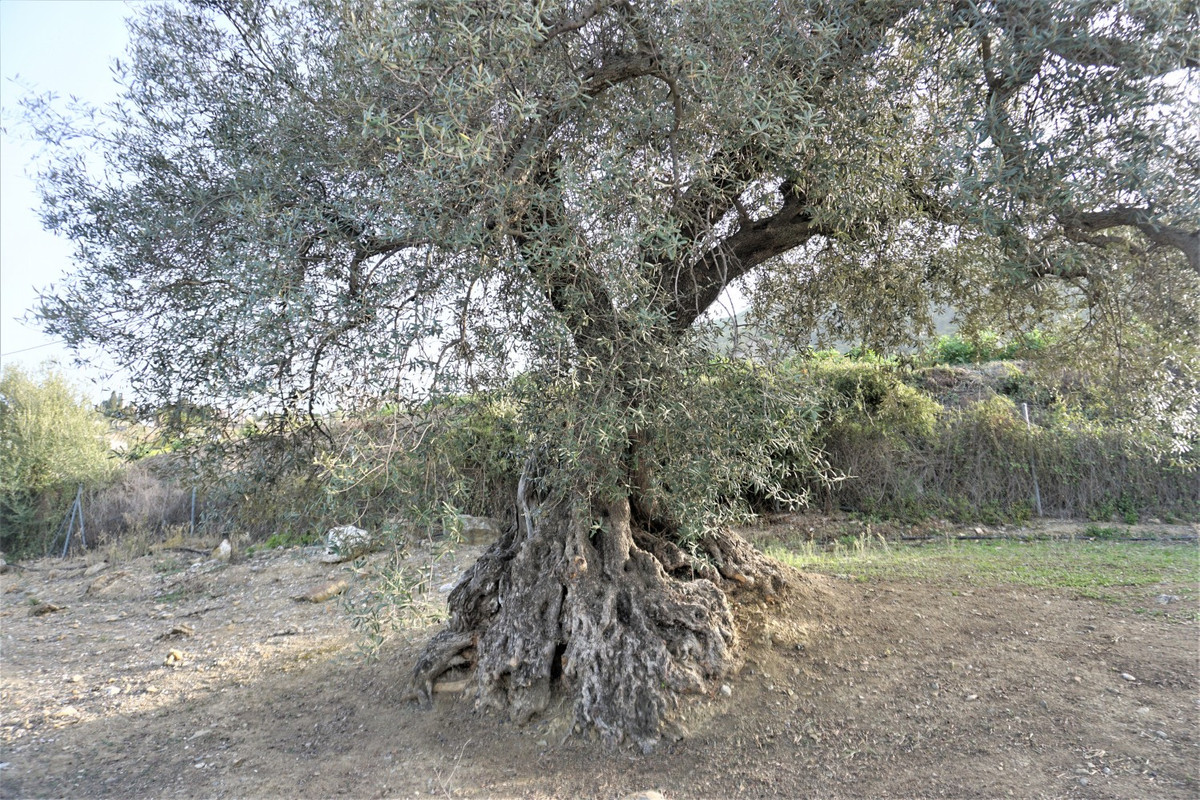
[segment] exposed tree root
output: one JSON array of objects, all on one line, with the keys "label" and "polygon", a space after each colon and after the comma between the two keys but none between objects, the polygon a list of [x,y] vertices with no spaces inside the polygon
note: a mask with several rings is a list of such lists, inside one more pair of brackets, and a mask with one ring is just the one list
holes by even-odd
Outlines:
[{"label": "exposed tree root", "polygon": [[691,556],[663,537],[633,532],[627,500],[601,507],[580,496],[527,512],[483,555],[449,596],[451,616],[447,629],[435,636],[413,670],[413,697],[430,703],[436,680],[449,668],[472,660],[478,705],[502,710],[520,724],[546,709],[557,692],[565,691],[573,698],[576,725],[596,730],[606,741],[649,749],[656,745],[683,693],[713,693],[721,678],[739,666],[738,639],[727,594],[751,591],[764,599],[779,595],[787,586],[784,570],[730,531],[701,542],[706,559]]}]

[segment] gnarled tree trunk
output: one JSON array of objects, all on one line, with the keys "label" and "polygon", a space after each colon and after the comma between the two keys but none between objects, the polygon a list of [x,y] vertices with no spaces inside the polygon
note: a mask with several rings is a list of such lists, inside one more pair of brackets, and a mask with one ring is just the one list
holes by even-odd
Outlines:
[{"label": "gnarled tree trunk", "polygon": [[520,724],[546,709],[558,691],[574,698],[575,724],[596,729],[607,742],[654,748],[682,693],[713,693],[721,678],[739,666],[738,640],[728,593],[752,591],[769,597],[779,594],[788,584],[781,568],[732,532],[722,532],[701,542],[707,558],[692,557],[667,539],[635,528],[627,498],[605,504],[581,494],[552,498],[531,509],[523,497],[518,522],[484,553],[449,595],[451,618],[447,628],[432,640],[413,671],[417,695],[429,703],[435,681],[450,667],[473,661],[478,704],[503,710]]}]

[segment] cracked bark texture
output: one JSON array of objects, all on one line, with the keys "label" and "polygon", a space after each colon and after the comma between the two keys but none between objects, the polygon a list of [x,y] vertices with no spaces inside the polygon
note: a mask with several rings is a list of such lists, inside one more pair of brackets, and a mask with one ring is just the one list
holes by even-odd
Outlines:
[{"label": "cracked bark texture", "polygon": [[730,593],[750,592],[769,597],[786,590],[787,580],[781,568],[730,531],[721,533],[701,543],[708,559],[686,556],[674,544],[634,529],[628,499],[601,504],[580,495],[543,503],[494,542],[449,595],[451,618],[447,629],[434,637],[414,671],[414,688],[427,703],[439,674],[468,658],[473,660],[477,705],[506,712],[515,722],[524,723],[547,709],[560,692],[574,698],[575,725],[596,730],[606,742],[649,750],[657,744],[684,693],[713,693],[722,678],[738,667],[740,647],[730,604]]}]

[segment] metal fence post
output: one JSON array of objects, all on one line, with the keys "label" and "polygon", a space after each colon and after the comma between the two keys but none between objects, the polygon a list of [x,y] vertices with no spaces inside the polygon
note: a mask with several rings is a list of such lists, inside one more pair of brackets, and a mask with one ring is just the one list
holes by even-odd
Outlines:
[{"label": "metal fence post", "polygon": [[1034,486],[1036,507],[1038,516],[1043,517],[1043,511],[1039,485],[1034,457],[1034,451],[1032,439],[1032,432],[1027,401],[1022,403],[1024,420],[1027,427],[1027,440],[1030,444],[1030,467]]}]

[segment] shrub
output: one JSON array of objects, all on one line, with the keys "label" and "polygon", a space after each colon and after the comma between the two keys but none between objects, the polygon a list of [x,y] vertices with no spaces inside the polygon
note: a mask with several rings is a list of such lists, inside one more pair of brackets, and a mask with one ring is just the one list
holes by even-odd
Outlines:
[{"label": "shrub", "polygon": [[926,350],[923,361],[929,365],[965,365],[1027,357],[1045,349],[1049,343],[1043,331],[1036,329],[1019,334],[1010,341],[1004,341],[995,331],[985,330],[966,338],[959,334],[939,336]]},{"label": "shrub", "polygon": [[0,547],[11,554],[24,555],[46,552],[78,486],[96,486],[112,475],[115,465],[106,438],[106,425],[86,400],[62,374],[49,368],[33,376],[16,367],[7,367],[0,378]]}]

